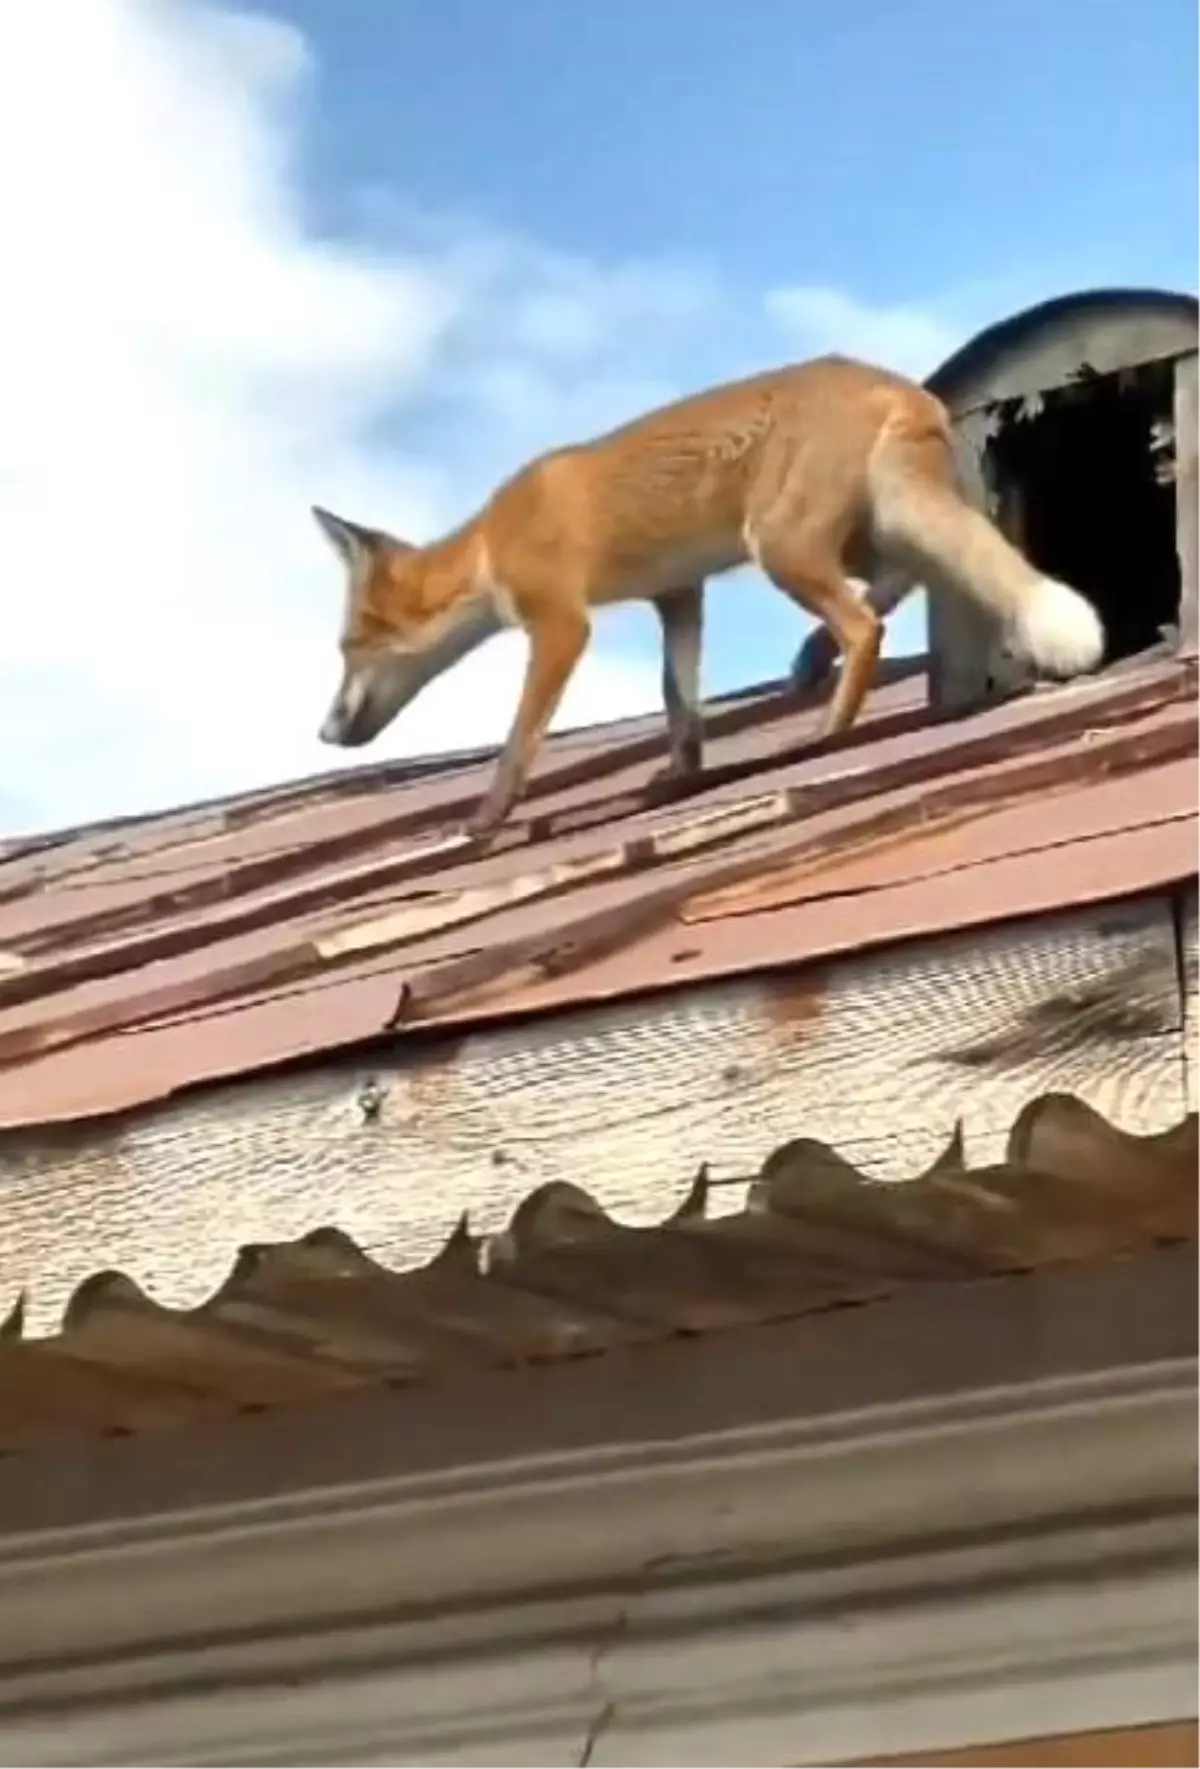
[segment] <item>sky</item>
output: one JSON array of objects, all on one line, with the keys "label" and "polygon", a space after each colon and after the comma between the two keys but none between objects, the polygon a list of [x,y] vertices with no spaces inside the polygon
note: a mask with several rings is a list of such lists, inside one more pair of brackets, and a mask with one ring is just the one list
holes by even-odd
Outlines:
[{"label": "sky", "polygon": [[[920,376],[984,324],[1046,296],[1100,283],[1197,288],[1197,18],[1194,0],[1009,0],[988,9],[953,0],[602,0],[273,0],[254,12],[201,0],[40,0],[0,7],[0,209],[5,225],[0,382],[0,836],[132,813],[327,769],[338,760],[314,735],[337,679],[340,568],[308,515],[314,501],[419,542],[469,515],[500,477],[543,448],[585,437],[675,394],[832,347]],[[434,684],[371,749],[346,763],[501,739],[516,701],[525,641],[508,633]],[[709,693],[784,673],[806,625],[794,607],[744,572],[711,587],[703,674]],[[657,631],[649,608],[604,611],[556,723],[568,725],[658,705]],[[923,616],[911,606],[893,618],[890,649],[919,648]]]}]

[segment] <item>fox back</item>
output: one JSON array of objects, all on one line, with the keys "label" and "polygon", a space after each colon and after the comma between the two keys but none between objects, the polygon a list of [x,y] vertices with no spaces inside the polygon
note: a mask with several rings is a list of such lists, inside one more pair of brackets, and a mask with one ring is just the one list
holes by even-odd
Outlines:
[{"label": "fox back", "polygon": [[527,579],[567,578],[592,605],[647,596],[736,567],[751,557],[745,529],[749,512],[771,504],[789,483],[802,482],[815,517],[843,511],[865,538],[868,512],[867,469],[872,449],[887,423],[904,422],[948,448],[948,421],[939,401],[902,378],[848,359],[829,357],[772,371],[676,401],[585,443],[563,447],[535,459],[500,485],[479,513],[452,536],[422,549],[318,512],[328,531],[333,522],[350,536],[331,533],[351,572],[349,618],[343,640],[361,652],[385,641],[391,649],[415,650],[441,636],[447,607],[477,595],[519,605]]},{"label": "fox back", "polygon": [[806,509],[812,522],[843,521],[852,550],[865,559],[869,538],[868,463],[885,426],[903,422],[949,452],[949,421],[937,400],[909,382],[847,359],[827,358],[766,373],[677,401],[584,444],[560,449],[530,464],[499,488],[480,516],[493,577],[513,592],[532,567],[538,576],[553,566],[571,576],[590,605],[653,596],[742,565],[753,557],[749,523],[797,485],[803,486]]}]

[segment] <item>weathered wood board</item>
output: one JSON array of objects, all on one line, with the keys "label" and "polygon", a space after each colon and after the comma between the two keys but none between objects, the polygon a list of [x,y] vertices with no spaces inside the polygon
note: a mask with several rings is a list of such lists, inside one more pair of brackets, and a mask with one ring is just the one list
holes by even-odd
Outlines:
[{"label": "weathered wood board", "polygon": [[[719,1208],[739,1209],[747,1181],[776,1146],[798,1136],[821,1138],[873,1176],[898,1181],[928,1168],[962,1118],[969,1162],[1002,1160],[1007,1134],[1022,1105],[1046,1090],[1074,1092],[1122,1128],[1143,1133],[1171,1127],[1187,1109],[1176,911],[1167,897],[935,941],[768,980],[743,980],[481,1032],[464,1040],[400,1040],[388,1056],[238,1083],[118,1122],[15,1135],[0,1144],[0,1319],[24,1289],[28,1333],[54,1331],[74,1287],[101,1268],[121,1268],[161,1302],[195,1306],[222,1282],[240,1245],[293,1238],[319,1225],[335,1224],[395,1268],[418,1266],[439,1250],[464,1211],[477,1231],[497,1232],[532,1188],[551,1180],[576,1182],[625,1222],[655,1223],[679,1204],[701,1162],[710,1164]],[[1192,1014],[1195,1023],[1195,903],[1192,899]]]}]

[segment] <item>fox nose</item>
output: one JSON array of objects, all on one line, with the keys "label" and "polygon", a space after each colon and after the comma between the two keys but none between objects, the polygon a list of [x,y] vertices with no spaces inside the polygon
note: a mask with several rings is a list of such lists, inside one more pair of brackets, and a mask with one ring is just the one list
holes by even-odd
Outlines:
[{"label": "fox nose", "polygon": [[318,734],[319,740],[324,743],[341,747],[353,744],[356,740],[355,726],[363,713],[367,696],[364,682],[357,676],[351,675],[346,678],[333,698]]}]

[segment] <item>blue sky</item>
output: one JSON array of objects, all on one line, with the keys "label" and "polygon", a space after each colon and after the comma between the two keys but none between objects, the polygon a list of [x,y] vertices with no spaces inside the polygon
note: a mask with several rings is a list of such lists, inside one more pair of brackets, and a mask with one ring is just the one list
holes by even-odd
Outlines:
[{"label": "blue sky", "polygon": [[[310,36],[322,61],[321,97],[309,142],[311,188],[333,226],[346,219],[373,185],[424,210],[522,234],[601,262],[662,262],[720,278],[723,297],[665,351],[665,378],[695,385],[781,358],[810,339],[782,336],[763,309],[763,291],[799,284],[841,291],[870,309],[909,308],[962,335],[1024,302],[1084,284],[1131,282],[1192,289],[1196,282],[1196,7],[1188,1],[1012,0],[987,8],[952,0],[856,0],[842,7],[801,0],[611,0],[583,6],[564,0],[402,0],[396,5],[292,0],[280,9]],[[796,614],[759,588],[748,628],[742,585],[727,584],[714,595],[705,677],[713,687],[778,672],[794,647]],[[607,619],[609,643],[636,643],[649,632],[645,621],[618,614]],[[916,612],[900,615],[902,640],[920,642]],[[836,330],[823,326],[815,346],[837,345]]]},{"label": "blue sky", "polygon": [[[0,205],[7,219],[5,326],[0,328],[0,571],[10,587],[0,685],[0,834],[233,790],[331,765],[314,736],[336,676],[338,569],[307,515],[314,500],[422,540],[469,512],[499,476],[541,448],[587,435],[675,393],[815,351],[839,347],[920,375],[983,324],[1047,295],[1102,282],[1197,287],[1196,30],[1195,0],[1012,0],[990,9],[951,0],[742,0],[270,0],[250,11],[222,0],[41,0],[0,8]],[[519,636],[505,636],[435,686],[385,735],[370,757],[500,739],[511,715],[523,658]],[[761,583],[733,578],[711,595],[704,667],[710,691],[782,672],[804,629],[798,613]],[[560,723],[658,704],[655,625],[647,609],[604,612]],[[921,642],[919,610],[894,621],[894,648]],[[47,578],[47,536],[66,554]]]},{"label": "blue sky", "polygon": [[378,180],[435,209],[466,211],[572,250],[608,258],[678,256],[716,265],[750,293],[781,282],[821,281],[878,301],[920,301],[1028,271],[1048,286],[1113,277],[1190,283],[1195,279],[1196,9],[1188,0],[1013,0],[988,8],[951,0],[852,0],[844,8],[811,0],[610,0],[584,7],[553,0],[394,0],[292,0],[278,9],[311,36],[322,62],[321,102],[311,135],[310,175],[333,212],[360,184]]}]

